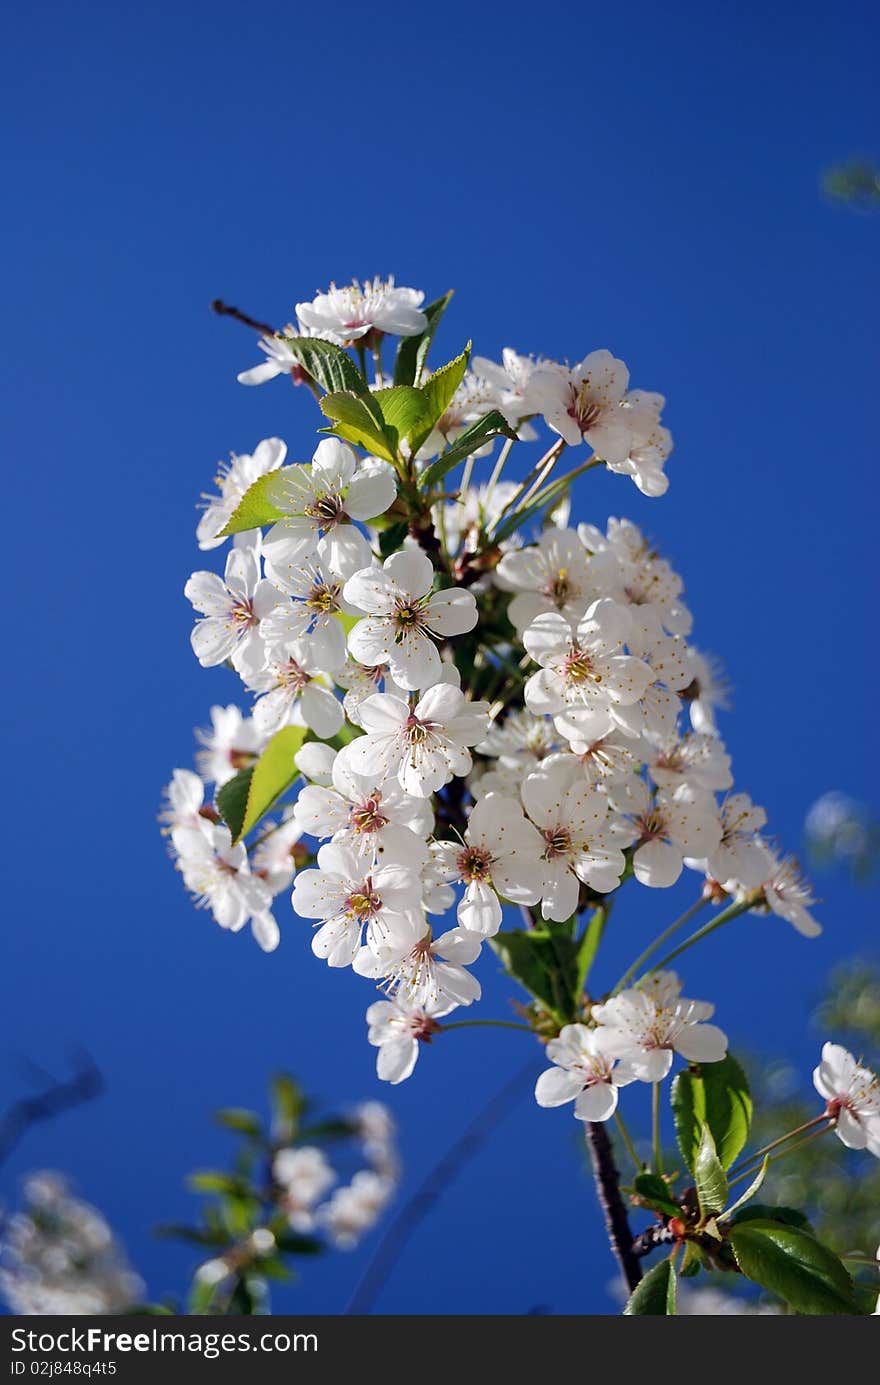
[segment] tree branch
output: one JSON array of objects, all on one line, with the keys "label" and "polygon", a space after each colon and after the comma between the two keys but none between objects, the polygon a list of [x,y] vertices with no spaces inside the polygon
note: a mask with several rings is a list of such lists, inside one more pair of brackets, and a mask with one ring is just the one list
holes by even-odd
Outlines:
[{"label": "tree branch", "polygon": [[635,1249],[627,1211],[620,1190],[619,1173],[615,1163],[612,1145],[603,1122],[586,1122],[585,1132],[591,1160],[598,1198],[603,1211],[606,1228],[613,1253],[619,1264],[631,1293],[642,1279],[642,1270]]},{"label": "tree branch", "polygon": [[266,337],[272,337],[282,335],[278,330],[270,325],[255,319],[237,308],[226,304],[222,299],[214,299],[211,304],[212,309],[217,315],[228,316]]},{"label": "tree branch", "polygon": [[83,1054],[79,1061],[79,1068],[69,1080],[56,1082],[38,1095],[23,1098],[12,1104],[0,1118],[0,1162],[6,1159],[32,1125],[55,1116],[95,1097],[103,1090],[104,1083],[100,1072],[88,1054]]}]

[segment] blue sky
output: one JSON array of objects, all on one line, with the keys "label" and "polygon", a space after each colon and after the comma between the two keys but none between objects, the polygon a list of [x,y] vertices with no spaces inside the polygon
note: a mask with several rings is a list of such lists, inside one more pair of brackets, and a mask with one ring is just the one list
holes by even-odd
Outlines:
[{"label": "blue sky", "polygon": [[[876,10],[867,4],[696,5],[503,5],[259,8],[160,1],[148,7],[36,4],[8,21],[0,96],[10,126],[4,215],[7,497],[6,894],[0,1073],[8,1100],[23,1089],[19,1054],[56,1068],[72,1042],[88,1046],[109,1082],[102,1100],[30,1135],[1,1174],[7,1200],[28,1167],[61,1167],[108,1214],[155,1293],[180,1286],[192,1256],[151,1238],[150,1225],[187,1216],[186,1170],[222,1159],[224,1138],[207,1119],[218,1104],[259,1105],[269,1072],[287,1066],[337,1104],[381,1094],[363,1031],[364,983],[318,964],[289,913],[281,950],[265,958],[247,936],[227,936],[188,904],[155,829],[158,795],[173,766],[191,761],[191,729],[238,692],[234,674],[197,668],[182,583],[196,565],[194,504],[220,458],[276,433],[306,458],[316,422],[304,390],[239,388],[234,373],[258,358],[246,331],[207,312],[218,294],[274,322],[331,280],[390,272],[434,295],[456,287],[441,346],[452,356],[471,335],[481,355],[507,346],[576,358],[602,345],[627,359],[637,386],[664,391],[676,444],[668,496],[648,502],[623,477],[588,475],[576,496],[581,519],[625,514],[644,526],[685,577],[698,643],[722,655],[735,688],[735,712],[724,722],[738,783],[767,807],[775,834],[798,847],[806,808],[826,788],[872,799],[877,661],[874,616],[878,222],[828,205],[817,190],[822,168],[855,152],[877,153]],[[523,1101],[416,1236],[378,1305],[386,1312],[608,1312],[610,1267],[573,1120]],[[719,1000],[719,1020],[738,1042],[788,1054],[807,1072],[817,1043],[804,1018],[828,968],[843,955],[876,947],[875,904],[841,877],[822,879],[824,937],[807,944],[779,920],[751,919],[713,940],[686,970],[689,993]],[[528,1053],[524,1035],[461,1032],[423,1056],[415,1079],[389,1095],[401,1125],[409,1187]],[[692,897],[686,885],[622,902],[609,950],[608,977]],[[370,1248],[313,1265],[278,1308],[338,1312]],[[490,959],[482,965],[486,1015],[502,1012],[506,991]]]}]

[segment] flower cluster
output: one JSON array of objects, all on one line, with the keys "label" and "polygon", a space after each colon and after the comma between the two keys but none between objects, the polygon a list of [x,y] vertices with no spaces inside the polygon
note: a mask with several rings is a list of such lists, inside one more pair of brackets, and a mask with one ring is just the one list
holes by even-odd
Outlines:
[{"label": "flower cluster", "polygon": [[[612,992],[591,996],[577,959],[553,994],[535,980],[541,938],[582,955],[581,917],[599,912],[603,926],[619,889],[631,883],[662,892],[689,870],[699,879],[696,908],[725,904],[718,923],[750,910],[776,913],[806,937],[820,931],[800,868],[765,839],[766,812],[737,788],[716,717],[727,692],[712,660],[695,646],[682,579],[632,521],[569,524],[572,483],[594,466],[627,476],[649,497],[664,494],[671,436],[661,421],[663,396],[630,387],[628,367],[605,349],[589,351],[575,366],[504,350],[500,363],[463,354],[432,372],[425,359],[446,300],[425,306],[422,292],[377,279],[330,290],[296,306],[296,324],[261,341],[266,361],[238,377],[251,385],[285,374],[311,388],[329,425],[309,461],[288,461],[285,443],[267,438],[221,473],[197,532],[204,550],[232,540],[223,571],[193,572],[184,590],[196,613],[191,646],[201,665],[228,667],[254,701],[247,717],[235,705],[212,709],[213,730],[200,733],[199,772],[175,771],[164,821],[184,884],[226,930],[251,929],[267,951],[280,940],[273,899],[290,888],[294,915],[312,923],[312,952],[334,969],[349,967],[382,991],[366,1012],[380,1078],[396,1084],[411,1075],[419,1050],[482,995],[475,967],[489,946],[530,994],[523,1023],[545,1041],[552,1065],[537,1084],[540,1105],[575,1101],[575,1115],[591,1121],[610,1117],[624,1083],[662,1081],[676,1053],[689,1063],[716,1063],[727,1051],[708,1004],[683,999],[679,980],[647,951]],[[329,1186],[327,1168],[299,1149],[296,1203],[310,1217]],[[540,441],[550,444],[518,481],[507,472],[514,450]],[[262,770],[271,782],[274,819],[249,814]],[[587,445],[583,460],[562,475],[563,453]],[[399,337],[392,375],[382,352]],[[511,905],[526,925],[511,929]]]},{"label": "flower cluster", "polygon": [[34,1173],[27,1178],[24,1189],[25,1208],[8,1219],[3,1226],[0,1265],[0,1289],[13,1313],[24,1315],[99,1315],[120,1313],[131,1309],[140,1299],[144,1287],[139,1277],[131,1270],[123,1250],[104,1218],[96,1209],[72,1195],[64,1178],[54,1173]]}]

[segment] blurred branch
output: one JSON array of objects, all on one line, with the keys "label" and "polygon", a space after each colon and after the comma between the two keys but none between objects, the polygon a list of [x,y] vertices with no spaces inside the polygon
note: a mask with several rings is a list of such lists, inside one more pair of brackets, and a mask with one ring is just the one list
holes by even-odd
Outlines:
[{"label": "blurred branch", "polygon": [[476,1116],[461,1135],[430,1170],[413,1195],[406,1201],[388,1227],[358,1284],[345,1310],[346,1315],[369,1314],[392,1272],[406,1244],[442,1195],[512,1109],[528,1084],[535,1080],[539,1067],[534,1058],[516,1072]]},{"label": "blurred branch", "polygon": [[50,1080],[50,1085],[38,1095],[22,1098],[10,1105],[0,1119],[0,1163],[8,1157],[32,1125],[56,1116],[96,1097],[105,1088],[101,1073],[88,1054],[84,1053],[79,1056],[78,1067],[68,1080]]},{"label": "blurred branch", "polygon": [[823,175],[822,188],[827,196],[856,210],[865,211],[880,211],[880,169],[867,159],[851,159],[847,163],[834,166]]}]

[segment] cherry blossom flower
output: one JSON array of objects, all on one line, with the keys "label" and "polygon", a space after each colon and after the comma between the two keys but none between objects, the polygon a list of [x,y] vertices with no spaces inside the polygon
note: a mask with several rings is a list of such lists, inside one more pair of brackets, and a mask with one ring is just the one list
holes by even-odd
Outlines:
[{"label": "cherry blossom flower", "polygon": [[481,998],[480,982],[465,969],[479,957],[483,940],[481,936],[459,927],[448,931],[435,938],[430,927],[410,916],[407,921],[407,929],[388,936],[376,945],[363,947],[354,960],[353,967],[357,974],[382,981],[384,989],[391,995],[403,994],[409,1001],[424,1008],[430,1005],[466,1006]]},{"label": "cherry blossom flower", "polygon": [[692,726],[695,731],[711,734],[716,730],[716,709],[727,710],[730,706],[730,685],[720,661],[715,656],[702,653],[691,644],[686,655],[690,677],[681,692],[682,698],[687,702]]},{"label": "cherry blossom flower", "polygon": [[196,754],[197,767],[205,779],[219,787],[226,783],[240,770],[252,765],[263,747],[263,740],[252,719],[245,717],[238,706],[230,704],[225,707],[213,706],[210,711],[212,725],[210,730],[196,730],[196,737],[202,747]]},{"label": "cherry blossom flower", "polygon": [[367,568],[354,574],[345,584],[342,594],[351,605],[366,613],[366,618],[357,622],[349,633],[348,646],[354,658],[367,667],[388,664],[393,678],[403,689],[412,690],[429,687],[440,677],[441,661],[434,640],[465,633],[475,626],[478,618],[475,598],[469,590],[454,588],[431,593],[435,569],[426,554],[416,547],[391,555],[382,568]]},{"label": "cherry blossom flower", "polygon": [[259,623],[281,602],[281,596],[272,584],[261,577],[259,552],[256,546],[233,548],[228,555],[223,580],[214,572],[202,571],[193,573],[185,585],[184,594],[203,618],[197,621],[190,637],[193,649],[202,667],[216,666],[228,660],[244,678],[258,672],[265,665],[265,649]]},{"label": "cherry blossom flower", "polygon": [[660,973],[660,983],[652,993],[637,987],[625,990],[604,1003],[592,1006],[592,1017],[599,1025],[597,1042],[605,1054],[622,1059],[636,1079],[655,1083],[663,1080],[670,1070],[675,1052],[689,1062],[708,1063],[723,1060],[727,1051],[727,1037],[716,1025],[706,1023],[714,1014],[713,1004],[685,999],[678,994],[678,978],[671,973]]},{"label": "cherry blossom flower", "polygon": [[674,789],[682,784],[688,784],[695,788],[713,791],[729,789],[734,783],[730,767],[731,761],[719,736],[691,732],[680,737],[674,734],[657,741],[646,761],[649,773],[657,786]]},{"label": "cherry blossom flower", "polygon": [[263,553],[276,573],[299,565],[316,555],[330,571],[345,579],[371,562],[370,545],[352,521],[366,521],[385,513],[397,495],[394,474],[388,466],[375,460],[359,463],[353,450],[335,437],[321,440],[309,465],[291,465],[272,473],[266,485],[266,497],[284,516],[263,537]]},{"label": "cherry blossom flower", "polygon": [[173,834],[175,829],[184,828],[209,834],[209,828],[217,819],[216,811],[204,804],[205,786],[199,775],[190,770],[179,768],[173,771],[172,778],[164,791],[164,805],[159,815],[159,821],[164,824],[163,831]]},{"label": "cherry blossom flower", "polygon": [[186,886],[194,895],[196,906],[209,908],[215,920],[222,928],[234,932],[240,931],[249,919],[256,922],[253,932],[262,947],[267,940],[273,947],[277,942],[277,930],[273,930],[264,916],[268,913],[271,896],[266,884],[251,874],[247,851],[243,843],[232,844],[231,834],[224,823],[210,824],[207,831],[182,827],[173,830],[172,839],[179,857],[178,864]]},{"label": "cherry blossom flower", "polygon": [[261,824],[261,835],[251,854],[251,867],[253,874],[265,882],[273,897],[289,887],[294,877],[298,860],[302,861],[306,854],[305,847],[298,847],[303,831],[292,810],[287,808],[281,822],[276,824],[268,823]]},{"label": "cherry blossom flower", "polygon": [[384,1174],[371,1169],[361,1169],[354,1175],[350,1184],[335,1190],[328,1201],[318,1209],[318,1220],[327,1230],[335,1247],[346,1250],[354,1248],[360,1239],[377,1221],[393,1193],[396,1185],[395,1181]]},{"label": "cherry blossom flower", "polygon": [[531,658],[542,666],[526,683],[524,693],[527,708],[538,714],[556,714],[571,706],[581,705],[593,711],[601,711],[613,705],[635,704],[651,682],[651,669],[643,661],[624,652],[624,645],[631,627],[625,610],[610,599],[600,599],[593,603],[576,628],[559,613],[540,614],[523,633],[523,643]]},{"label": "cherry blossom flower", "polygon": [[328,787],[332,781],[332,770],[337,752],[332,746],[316,741],[311,742],[307,741],[294,756],[294,763],[302,775],[312,783]]},{"label": "cherry blossom flower", "polygon": [[265,668],[247,679],[246,687],[259,694],[253,709],[253,718],[259,734],[267,738],[286,725],[306,725],[323,737],[334,736],[343,724],[344,716],[342,706],[328,687],[320,663],[315,657],[309,639],[290,640],[286,649],[268,649]]},{"label": "cherry blossom flower", "polygon": [[400,336],[415,336],[425,330],[428,320],[420,308],[425,293],[410,288],[395,286],[393,275],[383,282],[378,276],[361,284],[356,280],[340,288],[332,283],[328,292],[318,294],[311,302],[296,304],[296,314],[299,321],[313,331],[345,343],[357,341],[373,330]]},{"label": "cherry blossom flower", "polygon": [[533,398],[548,425],[570,445],[579,445],[584,439],[605,462],[622,465],[627,461],[633,442],[634,430],[626,411],[620,407],[628,387],[629,373],[625,364],[605,349],[592,352],[573,368],[548,363],[537,366],[532,376]]},{"label": "cherry blossom flower", "polygon": [[602,1049],[602,1031],[577,1023],[564,1026],[557,1037],[546,1045],[546,1054],[554,1065],[541,1073],[535,1086],[535,1098],[540,1107],[556,1107],[571,1101],[575,1101],[574,1114],[577,1119],[587,1121],[606,1121],[614,1114],[618,1103],[618,1088],[633,1081],[634,1075],[627,1065]]},{"label": "cherry blossom flower", "polygon": [[368,947],[376,951],[390,938],[409,939],[412,930],[424,926],[418,874],[412,865],[387,862],[373,869],[347,842],[330,842],[319,849],[316,869],[303,870],[296,876],[292,897],[293,911],[303,917],[322,920],[312,939],[312,951],[333,967],[350,966],[360,949],[365,934]]},{"label": "cherry blossom flower", "polygon": [[760,879],[761,902],[773,913],[786,920],[803,936],[811,938],[817,937],[822,931],[822,927],[811,915],[809,908],[815,901],[815,896],[798,863],[794,856],[781,857],[763,842],[759,844],[764,856],[764,867]]},{"label": "cherry blossom flower", "polygon": [[301,790],[294,808],[295,817],[302,830],[318,838],[332,837],[345,842],[363,855],[378,859],[390,850],[396,859],[411,860],[413,864],[427,863],[428,851],[425,840],[433,825],[433,813],[427,800],[406,794],[395,779],[377,779],[355,773],[350,766],[350,755],[348,746],[337,754],[332,767],[332,787],[309,785]]},{"label": "cherry blossom flower", "polygon": [[767,822],[766,810],[753,804],[748,794],[737,793],[726,796],[720,808],[722,832],[721,842],[708,859],[696,860],[686,858],[685,863],[689,868],[699,870],[713,880],[726,885],[734,881],[739,888],[752,889],[762,884],[767,872],[767,853],[757,834]]},{"label": "cherry blossom flower", "polygon": [[412,709],[398,698],[385,694],[375,694],[364,701],[360,706],[361,721],[368,734],[350,742],[348,763],[355,773],[386,778],[396,777],[404,791],[415,797],[428,798],[455,775],[464,776],[470,771],[472,760],[467,748],[484,738],[488,724],[488,703],[467,701],[459,689],[441,682],[426,691]]},{"label": "cherry blossom flower", "polygon": [[272,437],[261,441],[255,448],[253,454],[233,454],[228,465],[221,463],[215,482],[220,493],[216,496],[205,495],[206,508],[198,523],[196,535],[199,548],[203,550],[214,549],[226,541],[221,534],[247,489],[262,476],[277,469],[283,464],[287,451],[286,445],[281,439]]},{"label": "cherry blossom flower", "polygon": [[[521,355],[511,348],[505,347],[502,352],[502,365],[480,356],[473,357],[472,364],[475,375],[486,381],[495,391],[496,405],[511,424],[515,426],[531,415],[539,411],[539,403],[534,386],[534,373],[539,363],[529,356]],[[527,438],[526,433],[521,433],[520,437]],[[530,430],[531,437],[537,436]]]},{"label": "cherry blossom flower", "polygon": [[437,1021],[454,1007],[451,1003],[443,1004],[433,1003],[423,1006],[409,1001],[406,996],[398,995],[391,999],[375,1001],[367,1010],[368,1042],[379,1049],[377,1056],[377,1074],[380,1079],[395,1085],[407,1079],[413,1072],[419,1053],[419,1043],[429,1043],[440,1028]]},{"label": "cherry blossom flower", "polygon": [[312,656],[322,670],[334,672],[344,664],[346,656],[346,634],[338,615],[346,608],[341,600],[342,580],[325,571],[318,562],[308,562],[278,570],[268,561],[266,567],[267,578],[281,592],[295,599],[280,603],[270,612],[261,629],[262,637],[268,645],[286,648],[294,641],[307,636]]},{"label": "cherry blossom flower", "polygon": [[[418,450],[417,457],[421,460],[426,460],[437,456],[472,424],[491,410],[500,407],[499,392],[490,381],[469,370],[461,381],[445,411],[433,426],[432,430]],[[488,455],[494,447],[494,439],[491,439],[472,454],[478,457]],[[426,374],[422,379],[423,385],[430,376]]]},{"label": "cherry blossom flower", "polygon": [[649,543],[638,526],[629,520],[612,518],[608,522],[605,535],[592,526],[578,525],[579,536],[601,571],[606,593],[630,609],[631,615],[648,630],[655,628],[657,621],[671,635],[688,636],[692,627],[692,615],[682,599],[683,583],[680,577]]},{"label": "cherry blossom flower", "polygon": [[628,646],[650,669],[651,680],[637,704],[615,705],[610,709],[613,719],[626,734],[643,737],[657,744],[668,742],[675,734],[681,711],[680,691],[685,687],[689,676],[687,661],[687,647],[683,638],[666,635],[656,619],[633,623]]},{"label": "cherry blossom flower", "polygon": [[660,415],[665,403],[663,395],[639,390],[627,392],[622,402],[621,409],[631,430],[630,451],[623,462],[608,462],[609,470],[630,476],[640,491],[648,497],[661,497],[668,488],[669,482],[664,471],[664,465],[672,450],[672,435],[660,422]]},{"label": "cherry blossom flower", "polygon": [[622,848],[632,839],[621,820],[609,812],[608,799],[595,788],[573,776],[577,769],[576,760],[572,766],[554,762],[527,777],[522,787],[522,798],[529,817],[543,838],[542,867],[543,879],[539,887],[543,918],[562,922],[576,912],[581,882],[602,893],[615,889],[626,866]]},{"label": "cherry blossom flower", "polygon": [[314,1146],[299,1146],[278,1150],[272,1162],[272,1177],[280,1192],[279,1203],[293,1229],[301,1233],[311,1232],[315,1225],[314,1208],[336,1180],[337,1176],[322,1150]]},{"label": "cherry blossom flower", "polygon": [[653,888],[664,888],[675,884],[681,874],[684,856],[709,856],[719,844],[722,830],[715,799],[710,793],[685,784],[674,790],[660,789],[653,798],[647,784],[641,779],[633,776],[609,784],[608,796],[613,806],[631,825],[633,839],[637,844],[633,857],[633,870],[638,882]]},{"label": "cherry blossom flower", "polygon": [[508,606],[508,619],[521,634],[539,614],[557,612],[570,623],[577,624],[585,614],[588,606],[599,594],[591,567],[591,560],[575,532],[567,529],[550,528],[544,531],[535,545],[503,555],[494,574],[496,586],[516,593]]},{"label": "cherry blossom flower", "polygon": [[821,1061],[812,1074],[815,1089],[827,1102],[827,1113],[834,1117],[834,1129],[842,1143],[849,1148],[865,1149],[880,1159],[880,1082],[872,1071],[860,1065],[846,1049],[827,1041],[823,1046]]},{"label": "cherry blossom flower", "polygon": [[463,844],[446,841],[435,844],[441,859],[445,862],[447,880],[464,883],[466,889],[456,911],[460,927],[485,936],[494,936],[502,924],[502,909],[499,896],[515,904],[532,905],[538,903],[543,872],[542,855],[544,843],[540,834],[524,817],[518,802],[493,793],[478,802],[471,812]]},{"label": "cherry blossom flower", "polygon": [[634,772],[643,763],[645,750],[640,738],[620,732],[608,711],[593,711],[583,707],[571,707],[553,719],[555,728],[567,740],[571,754],[578,760],[582,777],[590,784],[600,784],[610,779],[622,777]]}]

